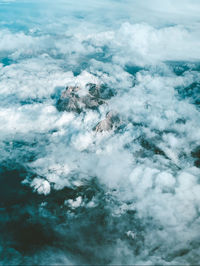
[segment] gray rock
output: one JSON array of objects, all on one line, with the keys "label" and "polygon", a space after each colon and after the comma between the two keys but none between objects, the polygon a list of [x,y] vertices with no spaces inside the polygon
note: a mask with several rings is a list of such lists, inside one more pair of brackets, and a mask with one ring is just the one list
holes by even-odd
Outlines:
[{"label": "gray rock", "polygon": [[93,129],[97,132],[109,131],[117,128],[118,126],[119,128],[120,123],[120,119],[118,115],[112,111],[110,111],[106,116],[106,118],[97,124],[97,126]]},{"label": "gray rock", "polygon": [[88,85],[87,83],[88,90],[90,95],[97,98],[101,98],[103,100],[108,100],[114,96],[115,95],[114,91],[110,88],[103,84],[99,86],[98,86],[95,84],[89,83]]},{"label": "gray rock", "polygon": [[95,84],[88,84],[88,92],[85,96],[80,96],[80,94],[81,88],[77,86],[78,87],[74,86],[67,87],[65,91],[63,91],[59,100],[58,100],[56,105],[58,110],[61,111],[77,112],[78,113],[82,112],[85,109],[98,109],[99,106],[105,103],[105,97],[101,97],[101,86],[99,86]]},{"label": "gray rock", "polygon": [[[85,85],[88,91],[85,95],[81,95],[81,88],[77,86],[73,86],[67,87],[65,91],[63,91],[56,105],[58,110],[60,111],[64,111],[80,113],[86,109],[91,109],[96,110],[98,109],[100,105],[105,104],[107,100],[111,98],[114,94],[113,95],[112,90],[103,85],[99,86],[95,84],[89,84]],[[112,111],[111,111],[107,113],[106,118],[97,124],[93,130],[97,132],[100,132],[112,130],[116,128],[120,125],[120,119],[118,115]]]}]

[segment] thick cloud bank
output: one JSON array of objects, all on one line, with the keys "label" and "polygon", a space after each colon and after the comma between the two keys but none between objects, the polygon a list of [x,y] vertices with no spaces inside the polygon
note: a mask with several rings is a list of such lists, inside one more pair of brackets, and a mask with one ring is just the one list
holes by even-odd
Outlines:
[{"label": "thick cloud bank", "polygon": [[[144,1],[90,1],[49,1],[0,1],[0,142],[1,154],[0,163],[0,265],[79,265],[83,264],[120,265],[197,265],[200,260],[200,145],[200,3],[196,0],[170,1],[161,2],[156,0]],[[59,110],[56,105],[67,85],[80,88],[80,97],[88,94],[88,83],[104,87],[111,96],[96,109],[86,108],[78,112]],[[109,130],[94,130],[110,111],[118,115],[120,123]]]}]

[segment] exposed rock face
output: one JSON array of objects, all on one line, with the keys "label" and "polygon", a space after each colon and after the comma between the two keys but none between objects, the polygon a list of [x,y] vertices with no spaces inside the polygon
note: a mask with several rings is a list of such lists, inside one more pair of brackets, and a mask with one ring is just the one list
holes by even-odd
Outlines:
[{"label": "exposed rock face", "polygon": [[90,95],[92,95],[94,97],[104,99],[102,100],[107,100],[114,96],[114,94],[113,90],[104,85],[96,86],[98,85],[90,83],[88,84],[87,85],[87,86],[89,90]]},{"label": "exposed rock face", "polygon": [[[86,90],[87,88],[86,94],[83,95],[80,87],[76,86],[71,86],[66,88],[66,90],[62,92],[61,96],[57,102],[57,109],[60,111],[64,111],[80,113],[84,110],[87,109],[91,109],[96,110],[98,109],[100,105],[105,104],[107,100],[111,98],[114,94],[112,90],[103,85],[99,86],[95,84],[86,84]],[[97,132],[109,131],[119,126],[120,120],[119,116],[111,110],[106,116],[106,118],[97,124],[93,130]]]},{"label": "exposed rock face", "polygon": [[118,115],[115,113],[111,111],[106,115],[106,118],[97,124],[97,126],[93,129],[97,132],[99,132],[108,131],[114,129],[118,127],[120,123],[120,119]]},{"label": "exposed rock face", "polygon": [[62,93],[60,98],[57,103],[57,109],[60,111],[71,111],[79,113],[85,109],[97,109],[100,105],[104,104],[107,99],[111,98],[113,94],[112,94],[111,90],[107,90],[104,86],[99,86],[95,84],[87,84],[88,92],[86,95],[81,95],[81,88],[79,87],[71,86],[66,88],[66,90]]}]

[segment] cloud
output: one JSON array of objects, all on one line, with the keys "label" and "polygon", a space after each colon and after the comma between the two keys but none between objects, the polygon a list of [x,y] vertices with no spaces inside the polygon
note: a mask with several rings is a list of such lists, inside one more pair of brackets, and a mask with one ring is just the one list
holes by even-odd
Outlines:
[{"label": "cloud", "polygon": [[[0,238],[1,252],[7,251],[3,263],[9,263],[88,264],[197,264],[199,260],[199,168],[195,166],[192,153],[199,145],[200,124],[199,111],[199,23],[198,19],[199,5],[197,1],[166,1],[161,5],[157,0],[143,1],[92,1],[76,4],[71,1],[36,1],[38,18],[33,23],[34,11],[14,26],[2,22],[0,32],[1,41],[0,46],[0,116],[1,177],[3,184],[0,209],[2,216],[1,224],[4,232]],[[113,91],[114,96],[97,111],[87,110],[79,115],[71,112],[59,112],[56,108],[56,102],[66,86],[80,86],[85,92],[87,83],[104,84]],[[107,116],[109,110],[115,111],[122,121],[118,129],[97,134],[92,129]],[[19,7],[28,8],[32,1],[14,3]]]}]

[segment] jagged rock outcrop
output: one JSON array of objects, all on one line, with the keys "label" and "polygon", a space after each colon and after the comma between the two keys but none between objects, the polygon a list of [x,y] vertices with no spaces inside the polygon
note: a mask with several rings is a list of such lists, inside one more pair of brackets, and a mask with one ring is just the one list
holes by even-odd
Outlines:
[{"label": "jagged rock outcrop", "polygon": [[106,116],[106,118],[97,124],[97,126],[93,129],[97,132],[99,132],[108,131],[114,129],[118,127],[120,123],[120,119],[118,115],[112,111],[110,111]]},{"label": "jagged rock outcrop", "polygon": [[[107,100],[108,100],[114,95],[113,91],[104,85],[98,85],[90,83],[86,85],[85,93],[84,94],[80,87],[76,86],[71,86],[67,87],[65,91],[63,91],[56,105],[59,111],[64,111],[80,113],[86,109],[90,109],[97,110],[101,104],[107,104]],[[120,123],[120,119],[118,115],[111,110],[106,116],[106,118],[98,123],[93,130],[97,132],[109,131],[118,127]]]},{"label": "jagged rock outcrop", "polygon": [[110,99],[113,95],[112,91],[104,86],[102,85],[91,84],[87,84],[87,86],[86,87],[88,91],[83,96],[81,93],[81,88],[77,86],[73,86],[67,87],[65,91],[62,92],[61,96],[57,102],[56,106],[59,111],[71,111],[79,113],[83,111],[85,109],[94,109],[92,110],[98,109],[99,106],[106,103],[106,100]]}]

